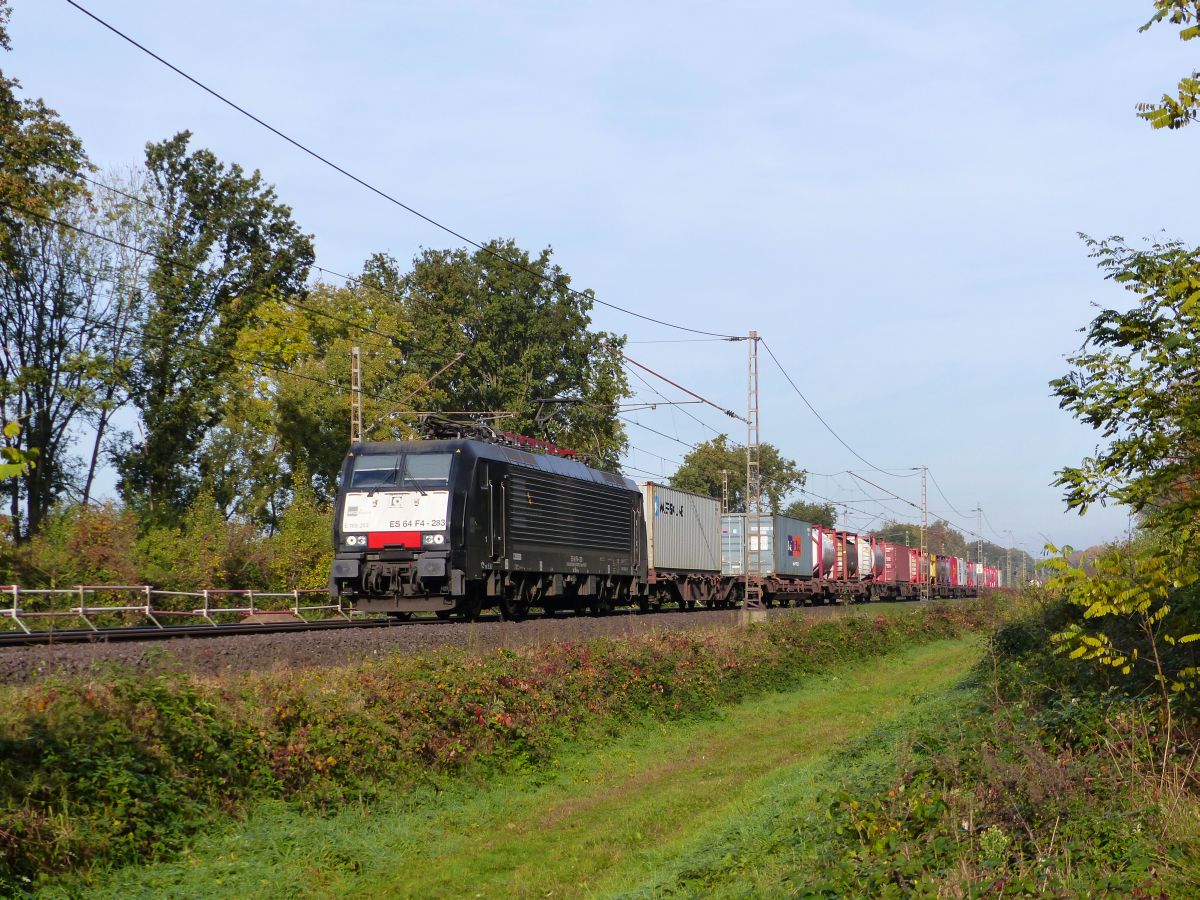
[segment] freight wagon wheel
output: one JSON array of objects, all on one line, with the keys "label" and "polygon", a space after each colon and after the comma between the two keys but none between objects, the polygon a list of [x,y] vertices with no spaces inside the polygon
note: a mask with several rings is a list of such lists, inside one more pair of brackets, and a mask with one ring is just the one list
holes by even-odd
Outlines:
[{"label": "freight wagon wheel", "polygon": [[387,613],[389,618],[395,621],[407,621],[412,619],[412,612],[395,611]]},{"label": "freight wagon wheel", "polygon": [[510,621],[521,621],[528,617],[530,606],[529,601],[506,595],[500,598],[500,611],[503,619]]}]

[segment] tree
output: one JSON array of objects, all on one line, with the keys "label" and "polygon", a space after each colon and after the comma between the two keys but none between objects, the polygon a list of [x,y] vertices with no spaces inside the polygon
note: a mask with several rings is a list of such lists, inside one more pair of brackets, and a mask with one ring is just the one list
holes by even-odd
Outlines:
[{"label": "tree", "polygon": [[[620,345],[617,338],[588,330],[590,301],[568,292],[566,276],[548,264],[548,251],[534,262],[508,242],[492,242],[497,251],[549,276],[552,284],[482,252],[424,251],[407,273],[390,257],[377,253],[366,262],[362,274],[342,287],[317,284],[300,305],[275,296],[257,307],[240,334],[234,355],[240,360],[224,379],[225,415],[209,436],[209,455],[222,463],[206,469],[203,484],[228,513],[248,516],[270,532],[278,529],[294,491],[311,491],[318,505],[330,501],[349,440],[348,405],[351,347],[362,347],[364,438],[382,440],[417,437],[420,421],[413,411],[485,413],[505,409],[514,414],[491,422],[500,428],[548,438],[589,452],[603,463],[613,462],[624,441],[614,402],[626,392],[619,362],[603,345]],[[551,396],[577,402],[538,404]],[[297,483],[294,472],[312,472]]]},{"label": "tree", "polygon": [[325,588],[335,550],[329,539],[329,521],[333,510],[317,503],[311,491],[307,489],[308,478],[300,477],[290,502],[282,518],[278,533],[273,536],[270,547],[269,572],[276,590],[309,589]]},{"label": "tree", "polygon": [[836,527],[837,508],[831,503],[810,502],[802,500],[794,500],[783,511],[784,515],[799,519],[814,525],[819,525],[830,528]]},{"label": "tree", "polygon": [[1175,241],[1152,242],[1146,249],[1130,248],[1119,236],[1100,241],[1083,238],[1106,278],[1123,285],[1137,300],[1130,310],[1104,308],[1084,331],[1086,338],[1080,351],[1067,359],[1074,369],[1050,384],[1062,408],[1095,429],[1106,443],[1079,465],[1060,470],[1055,484],[1064,488],[1068,508],[1084,513],[1093,503],[1124,503],[1142,517],[1142,526],[1159,532],[1182,552],[1193,553],[1200,515],[1200,384],[1196,379],[1200,356],[1200,250]]},{"label": "tree", "polygon": [[39,465],[28,470],[9,490],[10,511],[19,537],[35,534],[43,519],[62,494],[77,496],[79,463],[70,453],[76,428],[94,409],[100,384],[108,378],[120,359],[113,351],[112,333],[114,309],[108,276],[107,245],[71,227],[92,225],[91,204],[78,199],[57,213],[56,222],[40,221],[26,224],[9,244],[18,254],[11,265],[0,268],[0,405],[6,418],[26,424],[19,437],[25,448],[39,451]]},{"label": "tree", "polygon": [[313,473],[300,488],[312,491],[318,504],[331,501],[350,438],[348,421],[351,347],[362,347],[365,437],[391,440],[398,424],[414,420],[386,418],[424,379],[407,369],[399,347],[389,346],[381,335],[403,335],[408,329],[403,308],[394,296],[386,298],[357,281],[346,288],[317,284],[300,305],[273,298],[258,307],[239,337],[235,353],[238,365],[227,374],[223,390],[227,399],[223,419],[209,436],[209,451],[222,465],[206,467],[204,484],[225,511],[250,518],[269,531],[276,529],[296,487],[294,472]]},{"label": "tree", "polygon": [[[88,166],[81,142],[44,102],[19,97],[19,82],[0,72],[0,417],[22,426],[17,433],[4,435],[5,455],[39,453],[39,465],[26,467],[3,487],[8,496],[13,535],[18,539],[35,529],[63,487],[66,468],[64,451],[69,442],[68,426],[82,402],[77,393],[84,375],[79,352],[87,327],[71,317],[87,306],[95,285],[92,274],[82,271],[78,240],[49,220],[79,206],[85,191],[74,177]],[[0,48],[9,49],[6,25],[11,10],[0,0]]]},{"label": "tree", "polygon": [[[41,216],[51,215],[85,192],[74,176],[87,167],[87,161],[80,141],[60,118],[40,100],[21,99],[17,94],[21,83],[0,71],[0,262],[7,266],[19,265],[21,260],[19,244],[23,232]],[[6,27],[11,13],[6,0],[0,0],[0,48],[11,49]]]},{"label": "tree", "polygon": [[[699,445],[684,457],[683,463],[670,480],[671,487],[717,498],[722,496],[722,471],[727,471],[731,511],[740,512],[746,508],[746,448],[732,444],[726,435],[720,435]],[[806,475],[793,461],[783,457],[774,445],[763,443],[760,447],[760,476],[762,488],[762,501],[771,512],[779,511],[783,498],[805,485]]]},{"label": "tree", "polygon": [[89,506],[75,505],[58,507],[47,516],[39,533],[22,546],[18,560],[23,583],[53,587],[84,584],[138,584],[140,574],[137,569],[135,547],[137,524],[132,514],[109,502]]},{"label": "tree", "polygon": [[[1148,122],[1154,128],[1179,129],[1194,121],[1200,111],[1200,71],[1179,80],[1175,97],[1165,93],[1159,103],[1140,103],[1137,107],[1139,116]],[[1164,20],[1180,27],[1179,38],[1186,41],[1200,36],[1200,0],[1154,0],[1155,14],[1139,30],[1143,32]]]},{"label": "tree", "polygon": [[223,379],[236,365],[231,353],[254,310],[271,296],[302,296],[313,253],[311,237],[301,233],[286,207],[256,171],[248,177],[237,164],[226,166],[209,150],[189,151],[190,132],[181,132],[171,139],[147,146],[146,163],[155,204],[162,213],[153,244],[154,259],[147,281],[150,298],[137,365],[131,374],[135,401],[141,413],[144,440],[135,443],[128,434],[117,457],[122,495],[154,519],[172,522],[198,492],[203,442],[224,413]]},{"label": "tree", "polygon": [[463,356],[422,393],[421,409],[509,413],[496,421],[501,429],[543,438],[587,454],[600,466],[615,467],[626,444],[624,429],[616,414],[616,405],[629,391],[617,351],[624,345],[624,337],[590,330],[593,293],[572,290],[570,277],[552,261],[549,247],[533,256],[510,240],[496,239],[479,250],[426,250],[414,260],[412,272],[400,279],[391,260],[378,256],[368,263],[363,282],[383,296],[402,294],[410,330],[404,337],[405,366],[425,379],[432,378],[459,354]]},{"label": "tree", "polygon": [[92,393],[85,414],[94,433],[81,494],[81,505],[89,504],[98,467],[109,436],[109,428],[116,413],[130,402],[129,383],[135,361],[140,332],[138,328],[145,316],[146,278],[150,257],[147,251],[156,212],[142,200],[146,194],[144,171],[132,170],[127,174],[111,173],[106,181],[117,190],[102,190],[94,200],[96,208],[88,229],[102,237],[90,242],[93,264],[105,270],[105,301],[93,312],[103,324],[97,331],[91,354]]}]

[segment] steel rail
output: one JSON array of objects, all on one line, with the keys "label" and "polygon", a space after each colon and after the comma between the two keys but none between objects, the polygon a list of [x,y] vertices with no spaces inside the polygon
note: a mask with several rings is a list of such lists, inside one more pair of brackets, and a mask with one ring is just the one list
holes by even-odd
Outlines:
[{"label": "steel rail", "polygon": [[181,625],[162,628],[151,626],[121,627],[96,629],[45,630],[0,632],[0,647],[78,643],[101,643],[123,641],[164,640],[179,637],[211,637],[244,634],[261,634],[323,631],[371,627],[384,627],[408,623],[402,620],[372,618],[350,621],[332,619],[313,622],[279,622]]}]

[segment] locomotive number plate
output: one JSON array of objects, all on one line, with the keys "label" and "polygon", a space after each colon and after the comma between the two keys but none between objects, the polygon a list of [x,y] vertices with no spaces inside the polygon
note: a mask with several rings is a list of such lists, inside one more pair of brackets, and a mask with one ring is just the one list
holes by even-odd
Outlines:
[{"label": "locomotive number plate", "polygon": [[415,491],[395,492],[377,491],[370,496],[365,492],[351,492],[346,495],[342,523],[342,532],[415,531],[442,531],[446,529],[449,498],[449,491],[430,491],[423,494]]}]

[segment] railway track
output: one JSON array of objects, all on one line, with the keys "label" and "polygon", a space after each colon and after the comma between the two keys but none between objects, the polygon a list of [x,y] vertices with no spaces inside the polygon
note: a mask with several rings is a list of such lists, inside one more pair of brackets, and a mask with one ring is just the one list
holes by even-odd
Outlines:
[{"label": "railway track", "polygon": [[[194,638],[227,637],[241,635],[270,635],[383,628],[409,626],[413,627],[462,624],[461,620],[445,620],[438,618],[404,620],[389,618],[374,617],[350,620],[334,619],[315,621],[283,621],[271,622],[153,626],[66,629],[0,632],[0,647],[21,647],[63,644],[94,644],[169,640],[183,637]],[[555,614],[530,617],[529,622],[567,621],[575,616]],[[646,615],[636,610],[630,609],[611,612],[610,617]],[[498,614],[485,614],[476,619],[480,623],[503,621]],[[672,614],[691,615],[687,610],[657,610],[654,615]]]},{"label": "railway track", "polygon": [[[125,628],[99,632],[77,629],[30,634],[0,633],[0,684],[34,683],[48,677],[69,676],[109,679],[113,672],[141,673],[184,672],[208,676],[358,664],[368,660],[445,650],[484,653],[499,649],[518,650],[552,642],[585,642],[597,639],[623,640],[651,634],[732,628],[741,620],[737,610],[665,610],[645,612],[627,609],[611,615],[536,615],[518,623],[487,615],[473,623],[422,617],[395,623],[387,619],[321,620],[309,624],[280,622],[193,627],[191,622],[161,629]],[[920,604],[890,601],[886,603],[830,605],[787,610],[768,610],[768,615],[800,615],[811,618],[900,614]]]}]

